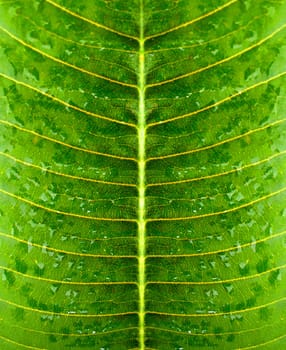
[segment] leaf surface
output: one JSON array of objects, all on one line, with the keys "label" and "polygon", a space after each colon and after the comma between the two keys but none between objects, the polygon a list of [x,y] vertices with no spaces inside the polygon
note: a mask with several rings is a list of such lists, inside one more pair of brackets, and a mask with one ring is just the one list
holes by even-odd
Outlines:
[{"label": "leaf surface", "polygon": [[286,344],[285,295],[286,169],[286,63],[286,5],[284,0],[218,0],[204,1],[170,0],[140,1],[2,0],[0,12],[1,67],[0,170],[1,179],[0,236],[0,347],[5,350],[38,349],[164,350],[211,349],[282,349]]}]

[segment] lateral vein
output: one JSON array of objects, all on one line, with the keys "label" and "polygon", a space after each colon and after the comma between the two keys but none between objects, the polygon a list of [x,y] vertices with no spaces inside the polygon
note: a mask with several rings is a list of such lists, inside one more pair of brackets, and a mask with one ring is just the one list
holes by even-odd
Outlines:
[{"label": "lateral vein", "polygon": [[45,52],[29,44],[23,40],[13,34],[9,31],[3,27],[0,26],[0,30],[1,30],[8,35],[8,36],[16,41],[23,46],[53,61],[73,69],[87,75],[100,79],[116,84],[132,88],[136,88],[136,85],[129,83],[124,82],[109,78],[106,76],[93,72],[77,66],[68,62],[64,61]]},{"label": "lateral vein", "polygon": [[77,13],[65,7],[64,7],[57,3],[51,0],[46,0],[46,2],[53,6],[70,15],[81,20],[94,26],[100,28],[104,30],[118,35],[124,37],[138,41],[138,38],[122,32],[120,32],[112,28],[108,27],[104,25],[94,21],[88,18],[84,17]]}]

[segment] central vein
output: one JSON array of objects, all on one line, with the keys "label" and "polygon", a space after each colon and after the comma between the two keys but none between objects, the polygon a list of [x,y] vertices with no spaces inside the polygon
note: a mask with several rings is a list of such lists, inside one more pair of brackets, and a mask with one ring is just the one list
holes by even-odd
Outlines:
[{"label": "central vein", "polygon": [[145,243],[146,237],[145,202],[145,169],[146,165],[145,154],[146,127],[145,112],[145,64],[144,60],[145,56],[144,49],[144,29],[143,6],[143,0],[140,1],[140,29],[139,52],[139,65],[138,88],[139,95],[138,108],[138,265],[138,277],[139,299],[139,350],[145,350],[145,272]]}]

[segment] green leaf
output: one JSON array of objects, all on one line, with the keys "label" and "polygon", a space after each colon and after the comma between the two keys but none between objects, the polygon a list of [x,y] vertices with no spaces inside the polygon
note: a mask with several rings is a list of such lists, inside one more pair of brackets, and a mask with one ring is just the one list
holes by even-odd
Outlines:
[{"label": "green leaf", "polygon": [[285,289],[286,177],[286,2],[282,0],[96,0],[0,0],[1,79],[0,156],[0,275],[0,348],[4,350],[39,349],[55,350],[72,349],[125,350],[249,349],[278,350],[286,347]]}]

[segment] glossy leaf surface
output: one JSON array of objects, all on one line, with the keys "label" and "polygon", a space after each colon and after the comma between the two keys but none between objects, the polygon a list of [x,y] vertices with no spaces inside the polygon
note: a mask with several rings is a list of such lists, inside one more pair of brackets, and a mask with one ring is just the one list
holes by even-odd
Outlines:
[{"label": "glossy leaf surface", "polygon": [[285,233],[286,229],[286,4],[284,0],[151,0],[78,0],[1,0],[0,5],[0,38],[1,42],[0,193],[0,348],[5,350],[38,349],[56,350],[69,349],[127,350],[250,349],[277,350],[286,347]]}]

